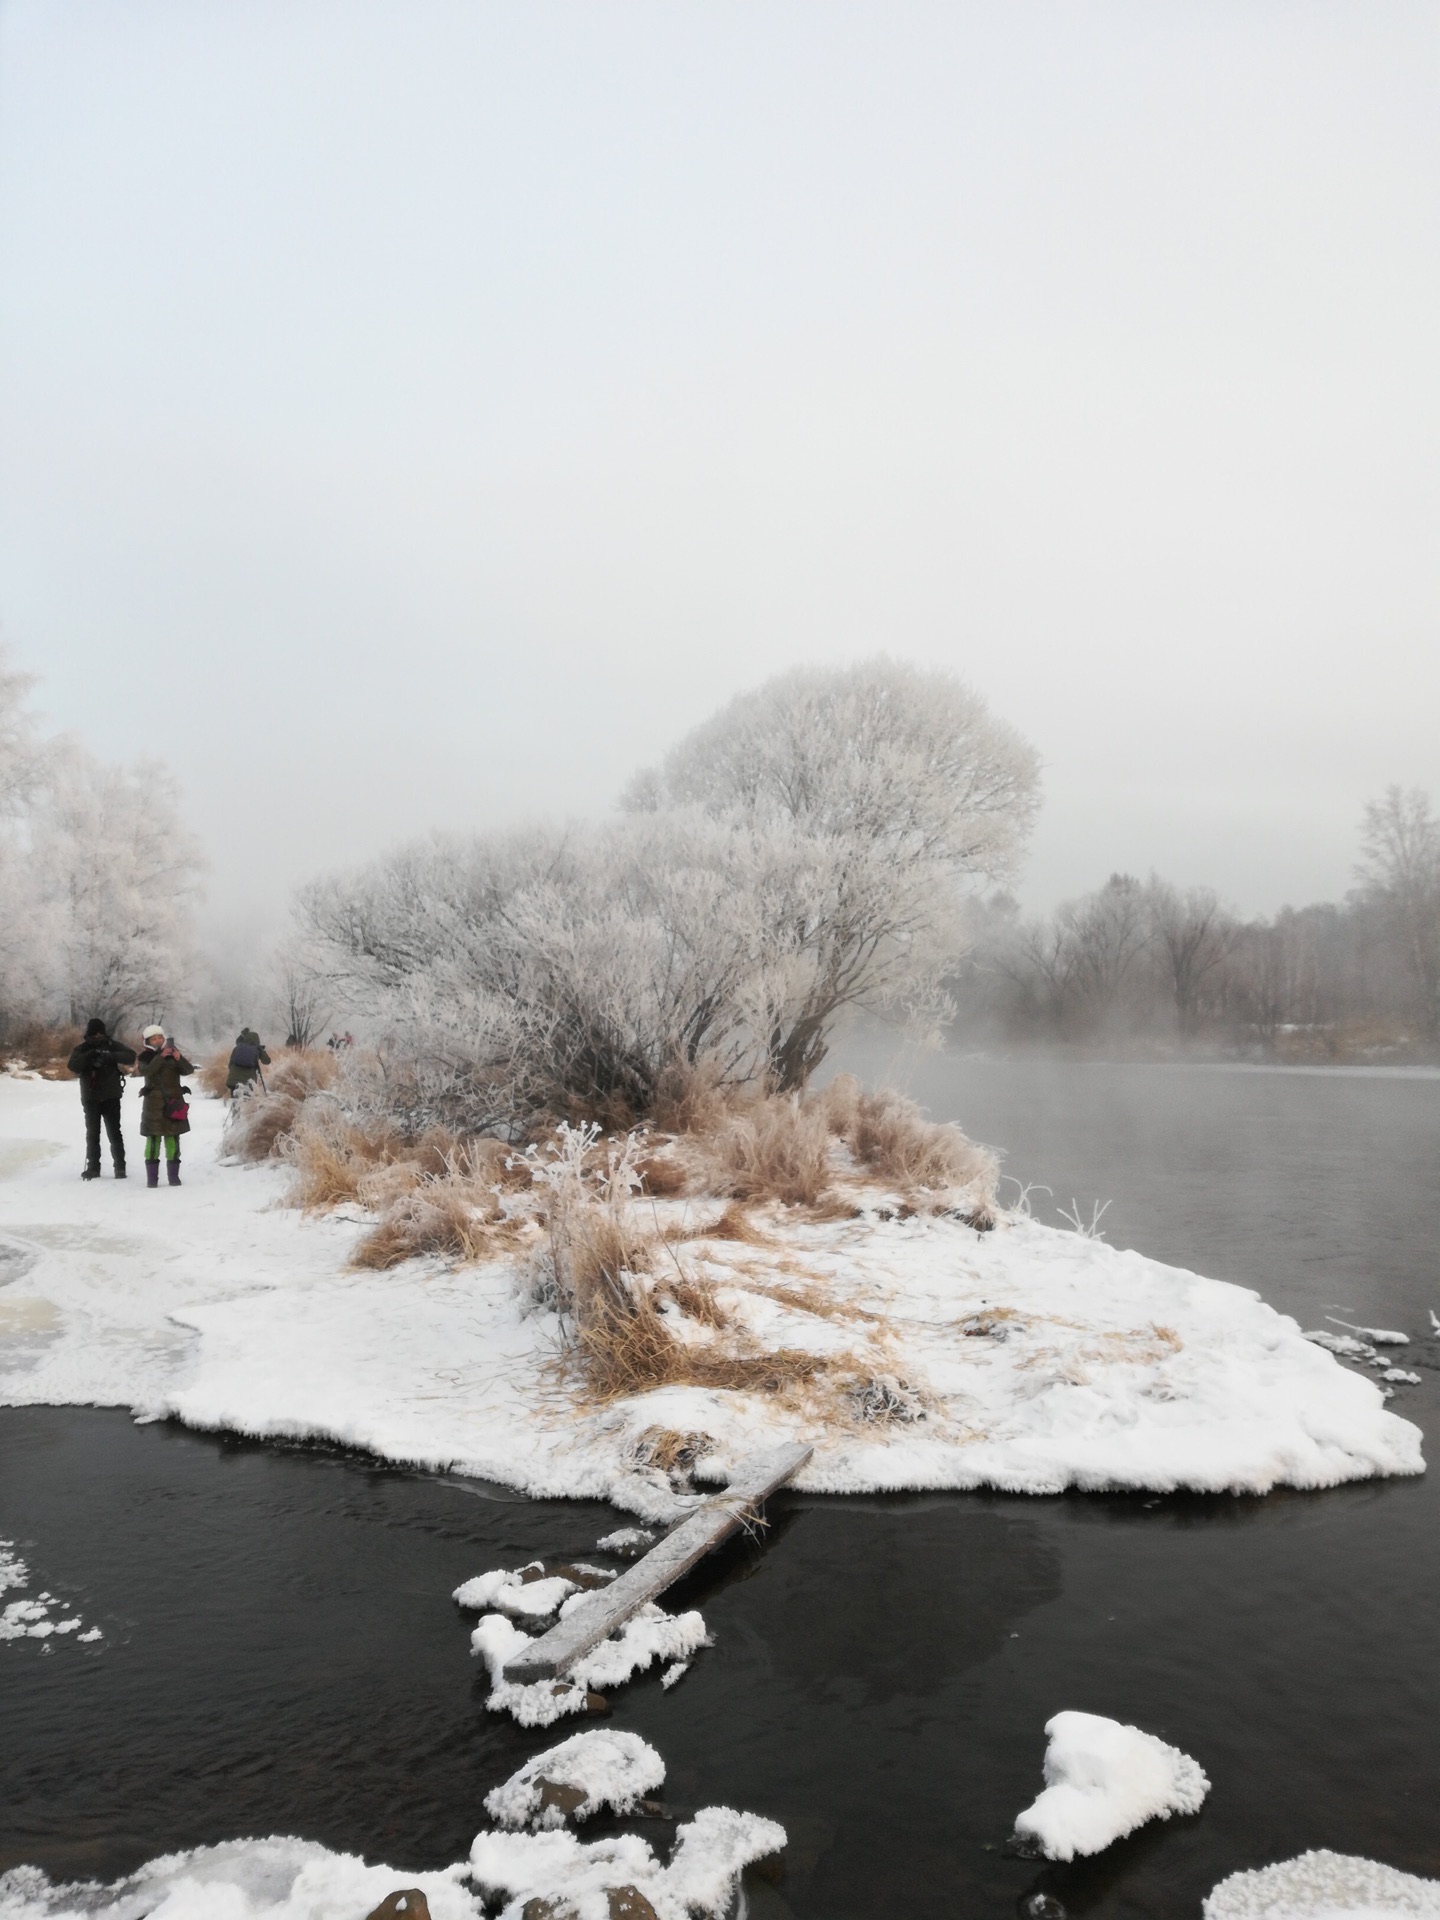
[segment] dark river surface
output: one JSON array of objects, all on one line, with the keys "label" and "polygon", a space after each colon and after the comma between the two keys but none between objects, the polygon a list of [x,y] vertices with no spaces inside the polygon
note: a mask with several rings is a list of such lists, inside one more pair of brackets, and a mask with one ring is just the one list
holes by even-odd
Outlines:
[{"label": "dark river surface", "polygon": [[[1431,1477],[1264,1498],[947,1496],[777,1499],[763,1551],[742,1541],[708,1563],[673,1598],[702,1607],[717,1643],[669,1693],[648,1678],[617,1694],[613,1724],[642,1732],[666,1757],[673,1809],[723,1802],[780,1819],[791,1832],[785,1880],[746,1890],[752,1916],[1010,1915],[1024,1893],[1047,1888],[1077,1915],[1198,1916],[1202,1897],[1224,1874],[1322,1845],[1440,1877],[1440,1499]],[[35,1861],[57,1878],[115,1877],[160,1852],[240,1836],[290,1832],[406,1868],[437,1867],[465,1854],[489,1787],[579,1722],[531,1734],[491,1715],[451,1588],[489,1566],[584,1553],[616,1520],[600,1505],[533,1502],[320,1449],[259,1446],[90,1410],[0,1410],[0,1535],[18,1541],[33,1577],[105,1631],[99,1643],[17,1641],[0,1646],[0,1867]],[[934,1056],[907,1065],[872,1047],[861,1067],[896,1069],[931,1110],[1006,1148],[1009,1171],[1082,1205],[1109,1198],[1109,1240],[1252,1287],[1311,1326],[1328,1313],[1410,1332],[1424,1381],[1392,1405],[1428,1430],[1440,1405],[1440,1355],[1426,1316],[1440,1307],[1440,1076],[1072,1064]],[[1193,1753],[1214,1783],[1200,1816],[1151,1825],[1092,1861],[1047,1867],[1005,1851],[1013,1816],[1040,1790],[1045,1720],[1064,1707],[1130,1720]]]}]

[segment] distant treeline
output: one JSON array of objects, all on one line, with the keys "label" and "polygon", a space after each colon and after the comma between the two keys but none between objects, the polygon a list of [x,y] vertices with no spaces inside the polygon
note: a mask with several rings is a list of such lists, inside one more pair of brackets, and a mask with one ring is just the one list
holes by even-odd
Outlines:
[{"label": "distant treeline", "polygon": [[1094,1046],[1173,1043],[1292,1058],[1429,1056],[1440,1042],[1440,823],[1424,793],[1394,788],[1364,811],[1355,889],[1342,902],[1284,909],[1271,919],[1240,919],[1207,887],[1180,889],[1152,875],[1146,882],[1122,873],[1043,919],[1025,920],[1011,897],[996,894],[974,911],[972,948],[952,984],[958,1036]]}]

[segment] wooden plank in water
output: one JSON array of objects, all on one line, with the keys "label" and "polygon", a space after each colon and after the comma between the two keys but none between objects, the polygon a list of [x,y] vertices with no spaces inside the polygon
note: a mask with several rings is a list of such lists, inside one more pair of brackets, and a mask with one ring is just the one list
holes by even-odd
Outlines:
[{"label": "wooden plank in water", "polygon": [[812,1458],[813,1446],[797,1443],[748,1456],[740,1462],[728,1487],[685,1517],[644,1556],[604,1588],[600,1588],[507,1664],[503,1675],[509,1683],[525,1684],[556,1677],[612,1633],[643,1605],[657,1597],[752,1516],[767,1497],[791,1479]]}]

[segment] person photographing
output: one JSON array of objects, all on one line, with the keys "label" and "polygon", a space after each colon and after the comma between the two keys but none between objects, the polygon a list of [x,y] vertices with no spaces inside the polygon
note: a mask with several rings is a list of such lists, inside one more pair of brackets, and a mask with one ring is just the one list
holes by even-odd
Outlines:
[{"label": "person photographing", "polygon": [[262,1068],[271,1064],[269,1055],[256,1030],[247,1026],[241,1029],[228,1061],[226,1086],[228,1096],[232,1099],[241,1093],[248,1093],[257,1080],[264,1091]]},{"label": "person photographing", "polygon": [[183,1076],[196,1070],[159,1025],[151,1025],[142,1034],[143,1045],[136,1067],[144,1082],[141,1115],[141,1132],[144,1137],[147,1187],[158,1187],[161,1144],[163,1140],[169,1186],[180,1186],[180,1139],[189,1129],[188,1090],[181,1084]]},{"label": "person photographing", "polygon": [[126,1157],[120,1117],[124,1083],[120,1068],[134,1064],[136,1052],[109,1036],[105,1021],[97,1017],[88,1022],[83,1039],[72,1052],[67,1063],[68,1070],[79,1078],[86,1133],[86,1158],[81,1178],[87,1181],[101,1177],[100,1136],[102,1121],[109,1143],[115,1179],[126,1178]]}]

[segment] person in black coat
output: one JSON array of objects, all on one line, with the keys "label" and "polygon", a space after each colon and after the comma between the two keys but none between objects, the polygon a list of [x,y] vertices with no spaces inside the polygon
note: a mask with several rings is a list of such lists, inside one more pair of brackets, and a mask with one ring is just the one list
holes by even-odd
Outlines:
[{"label": "person in black coat", "polygon": [[126,1178],[125,1148],[120,1123],[121,1100],[125,1086],[120,1067],[134,1064],[137,1054],[108,1035],[104,1020],[93,1017],[87,1025],[85,1036],[69,1057],[68,1070],[80,1078],[82,1104],[86,1127],[86,1161],[81,1178],[87,1180],[100,1177],[100,1131],[102,1120],[109,1142],[115,1178]]}]

